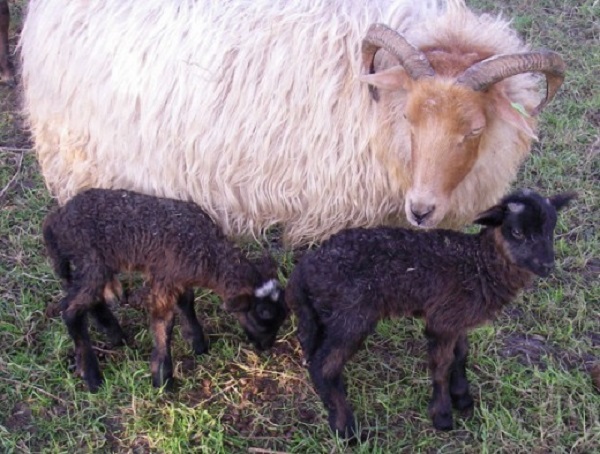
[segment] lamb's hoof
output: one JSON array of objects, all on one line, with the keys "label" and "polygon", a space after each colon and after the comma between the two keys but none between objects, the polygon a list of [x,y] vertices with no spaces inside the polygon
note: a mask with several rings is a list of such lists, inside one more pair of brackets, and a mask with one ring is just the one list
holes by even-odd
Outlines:
[{"label": "lamb's hoof", "polygon": [[338,429],[332,428],[332,430],[336,437],[347,442],[350,447],[356,445],[360,438],[360,434],[356,434],[355,428],[352,426],[348,426],[342,429]]},{"label": "lamb's hoof", "polygon": [[107,339],[108,344],[113,348],[125,346],[127,344],[127,340],[124,332],[120,329],[106,333]]},{"label": "lamb's hoof", "polygon": [[350,445],[354,445],[358,441],[360,437],[360,433],[357,433],[355,424],[353,418],[347,423],[347,424],[337,428],[333,421],[330,421],[330,426],[332,431],[339,439],[347,441]]},{"label": "lamb's hoof", "polygon": [[97,393],[99,389],[103,383],[103,379],[100,373],[97,374],[93,373],[89,373],[83,377],[86,384],[90,393]]},{"label": "lamb's hoof", "polygon": [[453,429],[453,421],[451,412],[443,412],[432,416],[433,425],[435,429],[444,431],[448,431]]},{"label": "lamb's hoof", "polygon": [[152,384],[154,388],[162,388],[165,392],[170,392],[174,391],[175,387],[175,379],[171,376],[161,380],[154,377],[153,376]]},{"label": "lamb's hoof", "polygon": [[195,355],[198,356],[208,353],[209,349],[208,343],[204,341],[194,341],[192,344],[192,349]]},{"label": "lamb's hoof", "polygon": [[474,401],[470,394],[465,394],[465,395],[454,397],[453,395],[452,402],[454,407],[460,412],[462,417],[468,417],[472,416],[474,407]]},{"label": "lamb's hoof", "polygon": [[96,393],[104,381],[99,366],[98,360],[94,352],[90,350],[90,351],[83,353],[80,357],[76,359],[76,372],[85,382],[88,388],[91,393]]}]

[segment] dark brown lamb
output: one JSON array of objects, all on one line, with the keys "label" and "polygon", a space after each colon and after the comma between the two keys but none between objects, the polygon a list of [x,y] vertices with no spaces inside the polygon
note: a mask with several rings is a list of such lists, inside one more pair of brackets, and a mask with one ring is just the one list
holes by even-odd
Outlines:
[{"label": "dark brown lamb", "polygon": [[575,194],[562,194],[546,199],[527,189],[510,195],[478,217],[475,222],[488,227],[475,235],[446,230],[416,231],[399,228],[350,229],[333,236],[317,250],[306,254],[294,270],[286,288],[286,302],[298,317],[298,334],[314,385],[329,413],[329,422],[333,431],[344,437],[356,436],[353,412],[347,400],[342,374],[344,365],[360,347],[368,335],[374,331],[379,320],[390,317],[411,316],[424,318],[433,391],[428,411],[436,429],[448,430],[453,427],[452,406],[467,414],[472,411],[473,404],[465,371],[468,351],[467,332],[489,321],[531,281],[534,275],[547,276],[554,264],[553,235],[558,211],[573,198]]},{"label": "dark brown lamb", "polygon": [[252,264],[237,247],[231,243],[203,210],[193,203],[149,196],[122,190],[91,189],[77,195],[66,204],[48,215],[43,226],[44,240],[56,273],[61,277],[66,295],[61,302],[63,319],[75,344],[78,370],[92,392],[102,384],[102,376],[89,337],[85,315],[91,314],[115,345],[123,342],[123,332],[107,303],[106,299],[115,299],[120,290],[117,274],[123,271],[140,271],[146,276],[150,292],[149,308],[154,344],[151,362],[153,386],[171,385],[173,374],[170,346],[175,306],[179,310],[185,338],[190,342],[195,353],[201,354],[207,351],[202,328],[195,314],[193,286],[211,289],[224,300],[225,309],[235,315],[252,343],[259,349],[270,348],[286,315],[282,292],[276,278],[276,265],[270,257],[265,257],[264,263]]}]

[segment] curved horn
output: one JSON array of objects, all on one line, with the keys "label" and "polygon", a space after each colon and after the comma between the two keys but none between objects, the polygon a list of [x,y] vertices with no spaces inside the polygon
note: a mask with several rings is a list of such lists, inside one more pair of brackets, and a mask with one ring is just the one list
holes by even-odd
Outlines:
[{"label": "curved horn", "polygon": [[[377,23],[371,25],[365,37],[362,42],[362,52],[363,68],[369,74],[374,73],[374,58],[377,51],[382,48],[389,52],[397,58],[410,77],[415,80],[426,76],[430,77],[436,75],[424,53],[408,42],[403,35],[390,28],[383,24]],[[378,100],[377,88],[369,86],[372,95],[375,100]]]},{"label": "curved horn", "polygon": [[541,51],[494,56],[473,65],[462,73],[458,78],[456,82],[467,86],[476,91],[481,91],[506,78],[519,74],[530,72],[540,72],[545,75],[547,86],[546,97],[533,111],[530,115],[537,115],[555,95],[564,79],[566,67],[562,57],[555,52],[546,50]]}]

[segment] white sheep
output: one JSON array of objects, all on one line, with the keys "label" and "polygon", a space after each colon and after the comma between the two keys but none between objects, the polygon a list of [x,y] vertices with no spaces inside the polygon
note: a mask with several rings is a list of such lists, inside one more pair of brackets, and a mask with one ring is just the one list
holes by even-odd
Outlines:
[{"label": "white sheep", "polygon": [[[423,227],[463,225],[504,193],[528,153],[536,127],[536,114],[557,92],[565,67],[556,53],[530,53],[506,20],[472,13],[461,0],[433,1],[398,0],[289,2],[282,0],[223,1],[111,0],[92,2],[81,0],[31,0],[21,39],[25,105],[45,181],[61,203],[87,187],[122,188],[155,195],[192,200],[202,206],[230,235],[257,233],[275,224],[283,225],[285,239],[290,246],[322,239],[345,227],[411,223]],[[549,90],[543,102],[531,70],[546,74]]]}]

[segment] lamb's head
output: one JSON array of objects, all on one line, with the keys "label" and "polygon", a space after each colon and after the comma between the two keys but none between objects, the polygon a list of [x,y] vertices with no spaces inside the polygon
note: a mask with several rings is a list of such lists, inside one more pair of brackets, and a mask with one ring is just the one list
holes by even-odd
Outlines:
[{"label": "lamb's head", "polygon": [[277,274],[277,263],[270,255],[266,254],[260,259],[252,263],[255,275],[256,283],[248,292],[234,297],[225,302],[225,306],[228,311],[233,313],[244,330],[250,342],[259,350],[266,350],[274,344],[277,334],[287,315],[287,307],[284,300],[284,292],[276,278]]},{"label": "lamb's head", "polygon": [[254,294],[250,295],[240,295],[226,303],[227,310],[233,313],[244,330],[250,342],[259,350],[265,350],[272,347],[276,339],[277,334],[280,327],[286,318],[287,312],[284,300],[284,292],[281,288],[277,280],[271,279],[264,282],[254,289]]},{"label": "lamb's head", "polygon": [[[407,121],[410,131],[410,179],[405,194],[405,213],[409,222],[417,227],[432,228],[439,224],[449,212],[453,192],[476,164],[487,126],[495,119],[500,118],[530,138],[535,137],[533,129],[534,117],[551,100],[562,83],[565,67],[560,55],[548,51],[496,56],[484,59],[476,53],[462,54],[435,49],[421,51],[408,42],[402,35],[381,24],[373,24],[363,42],[363,65],[367,74],[361,77],[361,81],[368,83],[372,97],[377,101],[380,95],[378,90],[402,91],[406,94],[400,98],[389,97],[388,108],[399,135],[408,128],[398,127]],[[546,97],[530,114],[512,103],[498,83],[511,76],[529,72],[543,72],[548,84]],[[399,65],[382,64],[382,68],[377,68],[375,54],[379,49],[383,49],[400,61]],[[402,99],[402,105],[394,105],[394,99]]]},{"label": "lamb's head", "polygon": [[557,212],[563,208],[575,197],[575,193],[564,193],[545,198],[530,190],[525,189],[506,196],[499,204],[480,214],[474,223],[497,228],[498,234],[496,235],[497,243],[504,255],[516,265],[542,277],[548,276],[554,265],[554,252],[553,239],[557,218]]}]

